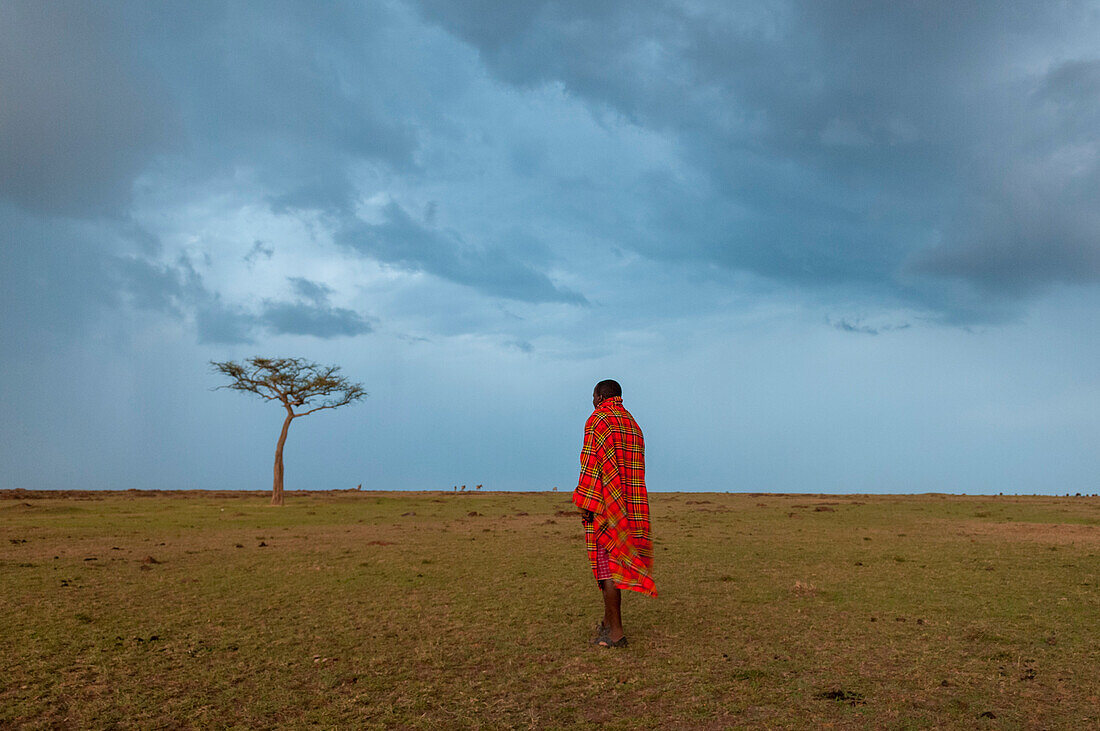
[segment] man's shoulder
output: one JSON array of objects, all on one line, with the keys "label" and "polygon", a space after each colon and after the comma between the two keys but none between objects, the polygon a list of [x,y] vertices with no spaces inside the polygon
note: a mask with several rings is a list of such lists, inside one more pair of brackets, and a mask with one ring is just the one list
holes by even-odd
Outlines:
[{"label": "man's shoulder", "polygon": [[606,428],[608,414],[604,411],[596,410],[587,418],[585,426],[586,430],[601,428]]},{"label": "man's shoulder", "polygon": [[586,430],[605,432],[619,432],[626,431],[635,432],[640,436],[641,430],[635,419],[626,409],[621,408],[616,410],[597,410],[591,415],[586,423]]},{"label": "man's shoulder", "polygon": [[624,408],[622,408],[618,414],[621,419],[631,425],[636,429],[640,430],[638,423],[631,413]]}]

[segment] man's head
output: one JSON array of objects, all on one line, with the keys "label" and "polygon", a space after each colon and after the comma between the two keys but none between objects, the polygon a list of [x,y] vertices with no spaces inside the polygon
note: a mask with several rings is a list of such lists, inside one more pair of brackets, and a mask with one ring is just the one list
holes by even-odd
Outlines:
[{"label": "man's head", "polygon": [[622,390],[620,385],[617,381],[610,380],[604,380],[596,384],[593,393],[593,406],[598,407],[601,402],[609,398],[622,396]]}]

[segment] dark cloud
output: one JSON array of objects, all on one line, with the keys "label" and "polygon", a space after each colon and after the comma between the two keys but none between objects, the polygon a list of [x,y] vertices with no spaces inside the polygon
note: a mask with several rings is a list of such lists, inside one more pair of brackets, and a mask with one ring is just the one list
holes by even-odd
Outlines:
[{"label": "dark cloud", "polygon": [[160,154],[172,157],[176,174],[199,179],[250,169],[276,210],[348,204],[352,194],[347,168],[364,161],[408,170],[418,143],[414,128],[387,111],[380,90],[349,82],[346,74],[382,74],[386,60],[376,50],[377,34],[389,24],[382,9],[284,5],[278,13],[261,4],[190,3],[178,6],[138,4],[95,6],[73,2],[40,3],[14,2],[0,8],[0,139],[0,195],[38,212],[85,216],[123,213],[135,180]]},{"label": "dark cloud", "polygon": [[175,266],[161,266],[137,257],[120,257],[113,260],[111,270],[115,280],[115,290],[125,298],[137,309],[154,311],[181,317],[190,301],[206,299],[209,294],[203,286],[197,272],[184,260]]},{"label": "dark cloud", "polygon": [[[266,332],[313,332],[324,338],[370,331],[366,317],[332,306],[323,284],[294,279],[291,299],[259,291],[247,305],[169,258],[156,234],[162,205],[199,218],[260,209],[299,226],[286,249],[320,250],[331,235],[349,253],[465,286],[475,293],[527,303],[587,303],[585,296],[558,283],[578,281],[595,301],[621,302],[620,292],[650,284],[604,271],[590,293],[591,260],[615,250],[695,280],[732,281],[744,271],[793,288],[929,311],[938,322],[1003,321],[1024,298],[1057,285],[1100,282],[1100,61],[1088,41],[1100,22],[1087,4],[1005,3],[751,3],[480,2],[475,5],[425,0],[382,4],[270,5],[258,3],[119,4],[91,10],[84,4],[14,2],[0,12],[0,197],[57,235],[41,250],[12,256],[44,321],[116,303],[194,320],[203,339],[239,340]],[[266,230],[242,259],[249,267],[273,258],[273,235]],[[197,261],[239,234],[218,233],[189,253]],[[146,227],[137,226],[130,196],[140,180]],[[653,297],[630,317],[660,318],[664,304]],[[361,207],[376,195],[392,201],[373,220]],[[50,286],[31,287],[31,269],[52,267]],[[54,215],[101,222],[99,230],[48,219]],[[232,202],[209,203],[216,184],[232,191]],[[596,149],[625,139],[623,152]],[[699,296],[692,306],[717,307]],[[44,301],[57,288],[61,303]]]},{"label": "dark cloud", "polygon": [[41,218],[29,215],[0,200],[0,323],[7,349],[14,354],[32,340],[48,339],[67,340],[83,332],[89,323],[118,302],[112,275],[112,263],[103,253],[103,243],[97,233],[84,224],[67,219]]},{"label": "dark cloud", "polygon": [[318,283],[302,277],[290,277],[288,279],[297,295],[302,298],[313,304],[318,305],[326,304],[330,295],[333,290],[322,283]]},{"label": "dark cloud", "polygon": [[610,111],[641,127],[673,136],[688,164],[705,175],[706,185],[686,187],[671,178],[653,180],[648,217],[637,228],[623,230],[624,245],[659,260],[676,259],[741,269],[804,285],[847,285],[879,291],[886,300],[914,302],[961,318],[972,310],[967,295],[935,282],[937,278],[957,279],[1006,302],[1057,282],[1100,282],[1100,221],[1093,212],[1098,195],[1098,64],[1094,58],[1069,58],[1047,70],[1027,71],[1029,59],[1083,43],[1099,24],[1088,3],[1052,7],[1046,3],[890,3],[872,7],[859,2],[719,4],[649,3],[643,6],[602,3],[480,3],[476,13],[458,4],[424,0],[417,3],[425,17],[474,46],[496,78],[528,89],[556,82],[598,112]]},{"label": "dark cloud", "polygon": [[259,320],[274,334],[310,335],[321,338],[328,338],[366,334],[373,331],[373,326],[368,320],[353,310],[330,306],[329,297],[333,291],[329,286],[300,277],[287,278],[300,302],[265,301]]},{"label": "dark cloud", "polygon": [[174,95],[186,132],[186,144],[193,175],[201,176],[246,169],[276,211],[345,206],[351,202],[354,191],[348,171],[362,162],[408,171],[419,143],[416,128],[386,105],[394,59],[387,55],[380,38],[392,24],[391,14],[383,6],[304,6],[293,3],[280,4],[278,12],[261,3],[212,4],[204,10],[187,5],[136,6],[128,15],[129,24],[141,38],[141,49]]},{"label": "dark cloud", "polygon": [[1100,281],[1100,131],[1100,60],[1060,63],[1034,82],[1032,90],[1020,89],[1009,129],[1018,139],[994,138],[987,146],[987,160],[972,176],[975,180],[937,245],[916,254],[910,264],[914,270],[963,280],[990,294],[1027,295],[1055,284],[1086,284]]},{"label": "dark cloud", "polygon": [[[327,6],[308,9],[290,4],[274,14],[264,6],[244,4],[213,12],[186,15],[181,32],[167,31],[179,9],[163,8],[133,13],[130,19],[148,47],[155,46],[154,64],[174,93],[192,154],[193,175],[209,175],[234,167],[247,169],[273,213],[292,216],[320,212],[345,223],[338,234],[358,252],[389,264],[436,275],[492,295],[534,302],[584,302],[582,295],[554,285],[536,265],[525,242],[471,243],[458,232],[436,229],[437,202],[427,203],[422,226],[395,206],[381,228],[355,225],[353,212],[361,193],[354,179],[364,166],[403,175],[419,174],[415,157],[426,121],[437,122],[438,108],[410,110],[410,100],[420,94],[408,85],[434,83],[415,71],[418,60],[388,32],[401,21],[401,12],[381,6]],[[265,249],[254,249],[248,257],[268,256]],[[290,323],[289,313],[281,313],[279,323]],[[362,327],[347,320],[346,328]]]},{"label": "dark cloud", "polygon": [[129,201],[133,180],[167,142],[172,126],[173,111],[164,91],[134,57],[132,41],[119,21],[117,7],[69,2],[9,2],[0,4],[0,140],[0,196],[38,213],[78,216],[119,215]]},{"label": "dark cloud", "polygon": [[344,336],[354,336],[369,333],[373,330],[372,325],[360,315],[352,310],[307,302],[266,302],[259,320],[274,334],[308,335],[320,338],[330,338]]},{"label": "dark cloud", "polygon": [[289,180],[281,186],[282,192],[273,193],[269,197],[270,206],[274,212],[282,214],[305,210],[345,210],[354,205],[355,189],[336,164],[317,173],[309,172],[302,178]]},{"label": "dark cloud", "polygon": [[911,325],[907,323],[895,325],[885,325],[873,326],[865,324],[859,320],[852,321],[846,318],[841,318],[834,320],[830,318],[826,320],[835,329],[850,333],[872,335],[877,335],[881,333],[908,329]]},{"label": "dark cloud", "polygon": [[382,223],[368,223],[360,219],[349,219],[337,233],[336,241],[381,262],[415,271],[423,271],[473,288],[490,295],[529,302],[561,302],[585,305],[586,299],[578,293],[556,286],[546,275],[519,259],[513,249],[502,246],[475,246],[465,241],[457,232],[430,227],[417,221],[397,203],[389,202],[382,208]]},{"label": "dark cloud", "polygon": [[517,340],[508,341],[505,345],[516,349],[524,353],[534,353],[534,348],[533,344],[525,340]]},{"label": "dark cloud", "polygon": [[1035,100],[1041,103],[1053,105],[1064,129],[1087,139],[1094,138],[1100,107],[1100,59],[1095,58],[1069,61],[1056,66],[1048,72],[1034,93]]},{"label": "dark cloud", "polygon": [[[0,219],[6,231],[21,245],[0,247],[0,300],[4,315],[1,321],[7,342],[25,345],[77,337],[106,312],[120,308],[159,313],[175,320],[192,320],[199,343],[250,343],[262,322],[241,307],[226,304],[220,295],[210,290],[185,256],[170,264],[155,262],[139,254],[113,254],[110,229],[64,219],[37,219],[0,204]],[[144,249],[154,245],[140,236]]]},{"label": "dark cloud", "polygon": [[[155,6],[142,3],[95,6],[71,2],[46,3],[16,2],[0,5],[0,221],[13,236],[7,295],[26,295],[4,315],[26,309],[22,329],[59,325],[76,330],[103,308],[122,305],[193,320],[200,342],[248,342],[260,332],[313,334],[323,338],[369,332],[369,324],[352,311],[312,302],[311,306],[267,300],[258,315],[210,289],[186,259],[167,265],[157,262],[161,242],[129,217],[135,183],[143,173],[193,192],[221,176],[243,174],[276,212],[350,206],[354,190],[348,179],[349,167],[365,164],[409,170],[418,141],[413,126],[389,113],[378,88],[350,82],[345,73],[380,74],[387,57],[373,42],[389,22],[381,9],[304,8],[292,4],[273,14],[267,6],[213,2]],[[273,257],[273,247],[258,240],[244,258],[246,264]],[[50,219],[58,216],[83,218],[97,223],[84,226]],[[14,231],[25,221],[30,234],[16,241]],[[36,236],[52,237],[34,249]]]},{"label": "dark cloud", "polygon": [[258,318],[241,307],[226,305],[218,295],[213,294],[196,304],[194,313],[195,325],[199,344],[248,344],[254,342],[256,329],[259,322]]},{"label": "dark cloud", "polygon": [[274,254],[274,249],[263,241],[256,240],[247,254],[243,257],[243,261],[247,264],[252,265],[261,257],[266,260],[270,260]]},{"label": "dark cloud", "polygon": [[210,290],[188,260],[182,259],[171,265],[161,265],[135,257],[121,257],[113,260],[111,270],[115,280],[115,290],[133,308],[159,312],[178,318],[193,317],[199,343],[233,344],[254,342],[260,331],[276,335],[306,335],[324,339],[370,333],[374,328],[367,319],[350,309],[334,307],[329,303],[330,287],[304,278],[289,278],[295,293],[302,301],[265,300],[257,314],[240,305],[227,304],[219,293]]},{"label": "dark cloud", "polygon": [[1092,183],[1084,191],[1064,180],[1039,182],[1032,178],[1030,184],[1022,186],[1018,180],[1001,181],[1000,186],[974,201],[965,220],[958,222],[942,245],[920,253],[911,264],[915,271],[961,279],[993,295],[1026,295],[1054,284],[1088,284],[1100,281],[1100,215],[1093,203],[1100,200],[1100,187]]},{"label": "dark cloud", "polygon": [[227,304],[219,294],[208,289],[201,276],[184,256],[173,264],[160,264],[135,256],[109,258],[109,268],[114,284],[114,290],[123,302],[136,309],[162,313],[177,319],[193,318],[198,342],[206,344],[240,344],[253,342],[255,332],[261,321],[243,307]]}]

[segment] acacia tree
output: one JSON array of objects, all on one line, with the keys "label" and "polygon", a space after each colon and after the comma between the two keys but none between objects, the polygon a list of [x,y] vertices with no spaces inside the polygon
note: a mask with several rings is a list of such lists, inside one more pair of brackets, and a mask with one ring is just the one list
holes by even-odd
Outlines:
[{"label": "acacia tree", "polygon": [[339,374],[339,366],[323,366],[298,358],[268,358],[254,357],[240,363],[232,361],[221,362],[211,361],[213,370],[230,378],[232,382],[214,390],[227,389],[253,393],[268,401],[279,401],[287,412],[277,444],[275,454],[272,505],[283,506],[283,449],[291,422],[295,419],[321,410],[337,408],[362,399],[367,395],[361,384],[352,382]]}]

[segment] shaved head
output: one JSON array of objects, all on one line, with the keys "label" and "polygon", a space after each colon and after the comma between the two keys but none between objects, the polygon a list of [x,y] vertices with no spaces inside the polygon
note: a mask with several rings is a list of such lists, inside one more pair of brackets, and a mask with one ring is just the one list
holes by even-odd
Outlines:
[{"label": "shaved head", "polygon": [[622,390],[620,385],[617,381],[608,379],[598,382],[594,389],[594,395],[602,401],[607,398],[622,396]]}]

